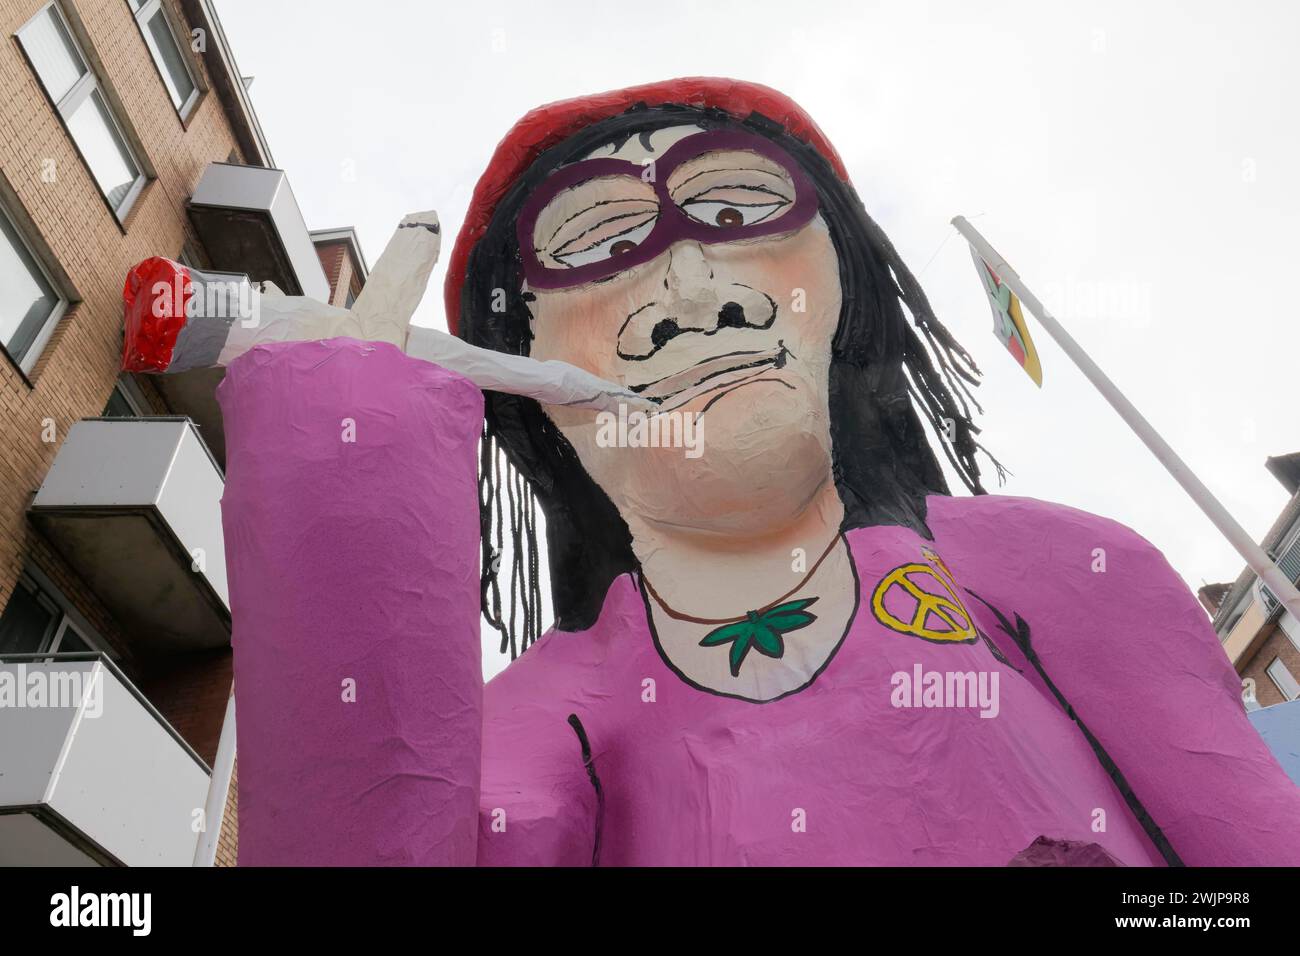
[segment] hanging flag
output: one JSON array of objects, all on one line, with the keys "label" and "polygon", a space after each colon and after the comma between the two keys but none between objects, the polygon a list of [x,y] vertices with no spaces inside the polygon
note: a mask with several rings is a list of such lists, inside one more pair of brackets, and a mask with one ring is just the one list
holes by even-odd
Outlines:
[{"label": "hanging flag", "polygon": [[[1273,595],[1287,595],[1282,601],[1296,620],[1300,621],[1300,591],[1291,578],[1232,516],[1061,324],[1042,304],[1006,260],[965,217],[955,216],[951,223],[971,246],[976,266],[990,291],[1001,338],[1002,316],[1010,314],[1013,304],[1016,310],[1011,323],[1029,341],[1019,306],[1022,300],[1040,325],[1084,376],[1099,392],[1237,551]],[[1033,372],[1026,366],[1030,375],[1041,374],[1036,357]]]},{"label": "hanging flag", "polygon": [[971,247],[971,255],[988,295],[994,319],[994,333],[1036,384],[1041,388],[1042,382],[1042,372],[1039,358],[1022,311],[1020,300],[1001,279],[996,271]]}]

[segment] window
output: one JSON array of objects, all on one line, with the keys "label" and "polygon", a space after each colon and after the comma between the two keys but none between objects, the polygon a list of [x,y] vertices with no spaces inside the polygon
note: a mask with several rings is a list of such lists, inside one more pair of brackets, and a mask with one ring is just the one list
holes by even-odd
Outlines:
[{"label": "window", "polygon": [[191,269],[203,270],[202,263],[193,246],[187,241],[178,253],[176,259],[181,264]]},{"label": "window", "polygon": [[20,30],[17,36],[38,77],[56,108],[101,191],[121,221],[145,184],[145,177],[108,105],[95,73],[89,68],[57,3],[50,3]]},{"label": "window", "polygon": [[101,416],[105,418],[134,418],[145,417],[144,406],[139,396],[137,388],[126,376],[122,376],[114,386]]},{"label": "window", "polygon": [[[1255,598],[1251,590],[1247,589],[1237,600],[1229,613],[1223,626],[1218,632],[1221,643],[1229,637]],[[1224,601],[1231,595],[1225,595]]]},{"label": "window", "polygon": [[160,0],[128,0],[152,56],[175,107],[183,119],[188,116],[198,98],[199,90],[195,77]]},{"label": "window", "polygon": [[1283,662],[1279,658],[1275,658],[1266,669],[1266,673],[1288,701],[1300,699],[1300,683]]},{"label": "window", "polygon": [[75,623],[55,595],[42,588],[31,575],[22,574],[0,619],[0,654],[91,651],[96,649],[93,641],[87,636],[86,631]]},{"label": "window", "polygon": [[58,320],[66,309],[67,303],[9,216],[0,207],[0,344],[24,372],[29,372]]},{"label": "window", "polygon": [[[1300,578],[1300,530],[1292,529],[1281,541],[1287,542],[1270,551],[1270,557],[1274,557],[1279,568],[1293,582]],[[1260,583],[1261,597],[1267,611],[1271,614],[1280,604],[1274,594]]]}]

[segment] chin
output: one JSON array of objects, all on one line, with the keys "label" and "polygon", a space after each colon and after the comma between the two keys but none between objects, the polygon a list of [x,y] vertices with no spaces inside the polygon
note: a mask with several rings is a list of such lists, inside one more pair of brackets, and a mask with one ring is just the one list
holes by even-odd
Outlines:
[{"label": "chin", "polygon": [[826,482],[832,480],[829,430],[824,409],[810,408],[794,398],[808,391],[792,392],[778,385],[771,389],[755,384],[723,397],[703,417],[702,455],[688,459],[681,449],[653,449],[638,467],[624,471],[622,484],[611,495],[628,519],[630,512],[652,522],[722,534],[756,535],[780,528],[796,520]]}]

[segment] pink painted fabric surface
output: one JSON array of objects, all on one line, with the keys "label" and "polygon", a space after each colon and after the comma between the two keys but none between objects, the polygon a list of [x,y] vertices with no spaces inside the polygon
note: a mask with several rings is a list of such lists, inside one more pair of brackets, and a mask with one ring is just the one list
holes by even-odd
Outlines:
[{"label": "pink painted fabric surface", "polygon": [[[229,551],[238,740],[240,864],[474,864],[482,684],[478,615],[478,533],[475,451],[482,420],[482,394],[467,381],[386,345],[340,340],[260,346],[231,364],[220,390],[229,454],[222,516]],[[345,701],[346,681],[355,681],[355,702]]]},{"label": "pink painted fabric surface", "polygon": [[[964,604],[992,643],[934,643],[884,627],[869,610],[872,590],[889,571],[935,549],[960,585],[1029,627],[1031,643],[1050,679],[1112,757],[1184,863],[1197,865],[1300,864],[1300,796],[1244,716],[1236,678],[1188,589],[1149,543],[1113,522],[1057,505],[1011,497],[930,498],[931,542],[899,527],[860,528],[847,534],[863,589],[858,613],[841,648],[810,688],[762,706],[701,692],[682,682],[658,655],[635,576],[615,580],[597,624],[584,633],[551,633],[482,690],[478,664],[477,529],[472,470],[481,409],[469,383],[391,350],[346,342],[261,348],[233,366],[222,390],[231,460],[225,507],[235,629],[242,863],[339,862],[590,865],[598,825],[602,864],[790,864],[1007,865],[1040,837],[1095,845],[1127,866],[1164,863],[1083,735],[990,610],[963,590]],[[982,719],[975,708],[895,708],[892,675],[922,671],[998,673],[998,716]],[[605,804],[600,811],[567,715],[577,714],[590,737]],[[358,446],[338,448],[338,419],[357,419]],[[358,676],[358,704],[339,704],[339,680]]]},{"label": "pink painted fabric surface", "polygon": [[[902,528],[862,528],[848,533],[862,585],[862,603],[845,643],[812,687],[785,700],[759,705],[704,694],[682,683],[659,657],[647,625],[644,601],[632,574],[614,583],[599,622],[587,633],[551,633],[487,686],[479,863],[589,862],[597,813],[564,715],[576,712],[590,736],[605,800],[601,864],[1006,865],[1041,836],[1097,845],[1126,866],[1164,864],[1087,742],[990,611],[970,596],[964,603],[1009,662],[1003,665],[985,644],[939,644],[887,629],[868,610],[874,585],[892,568],[920,559],[923,545],[936,549],[956,578],[1014,620],[1019,613],[1050,678],[1118,765],[1183,862],[1193,865],[1300,865],[1300,796],[1245,718],[1235,677],[1201,609],[1158,551],[1134,533],[1111,521],[1039,500],[988,496],[930,499],[931,543]],[[902,709],[890,701],[891,675],[919,665],[926,671],[999,671],[1000,714],[988,720],[972,709]],[[525,818],[525,828],[498,834],[488,826],[494,807]],[[1093,572],[1094,548],[1105,549],[1106,571]],[[641,701],[645,679],[655,681],[656,702]],[[792,813],[803,810],[807,832],[793,832]],[[1092,828],[1103,810],[1105,832]]]}]

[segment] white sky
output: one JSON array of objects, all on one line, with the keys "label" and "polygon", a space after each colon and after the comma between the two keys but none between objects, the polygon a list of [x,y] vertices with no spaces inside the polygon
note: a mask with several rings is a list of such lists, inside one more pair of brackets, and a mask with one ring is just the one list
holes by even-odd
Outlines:
[{"label": "white sky", "polygon": [[[1234,579],[1244,563],[1051,341],[1035,327],[1046,382],[1039,392],[992,336],[989,311],[965,246],[947,223],[957,212],[969,217],[1256,539],[1263,535],[1288,498],[1263,465],[1265,457],[1300,450],[1300,418],[1292,405],[1300,332],[1291,303],[1300,248],[1300,124],[1295,123],[1300,5],[1286,2],[1093,2],[1077,5],[998,2],[603,2],[495,2],[218,0],[218,8],[278,163],[288,174],[310,228],[354,225],[372,263],[403,213],[435,207],[444,225],[444,264],[474,185],[498,140],[524,111],[553,100],[676,76],[719,75],[761,82],[788,93],[814,117],[841,153],[862,199],[926,287],[936,310],[983,367],[984,441],[1014,473],[1001,492],[1054,500],[1119,519],[1159,546],[1190,586]],[[444,329],[441,263],[415,321]],[[502,666],[494,652],[484,657],[488,676]]]}]

